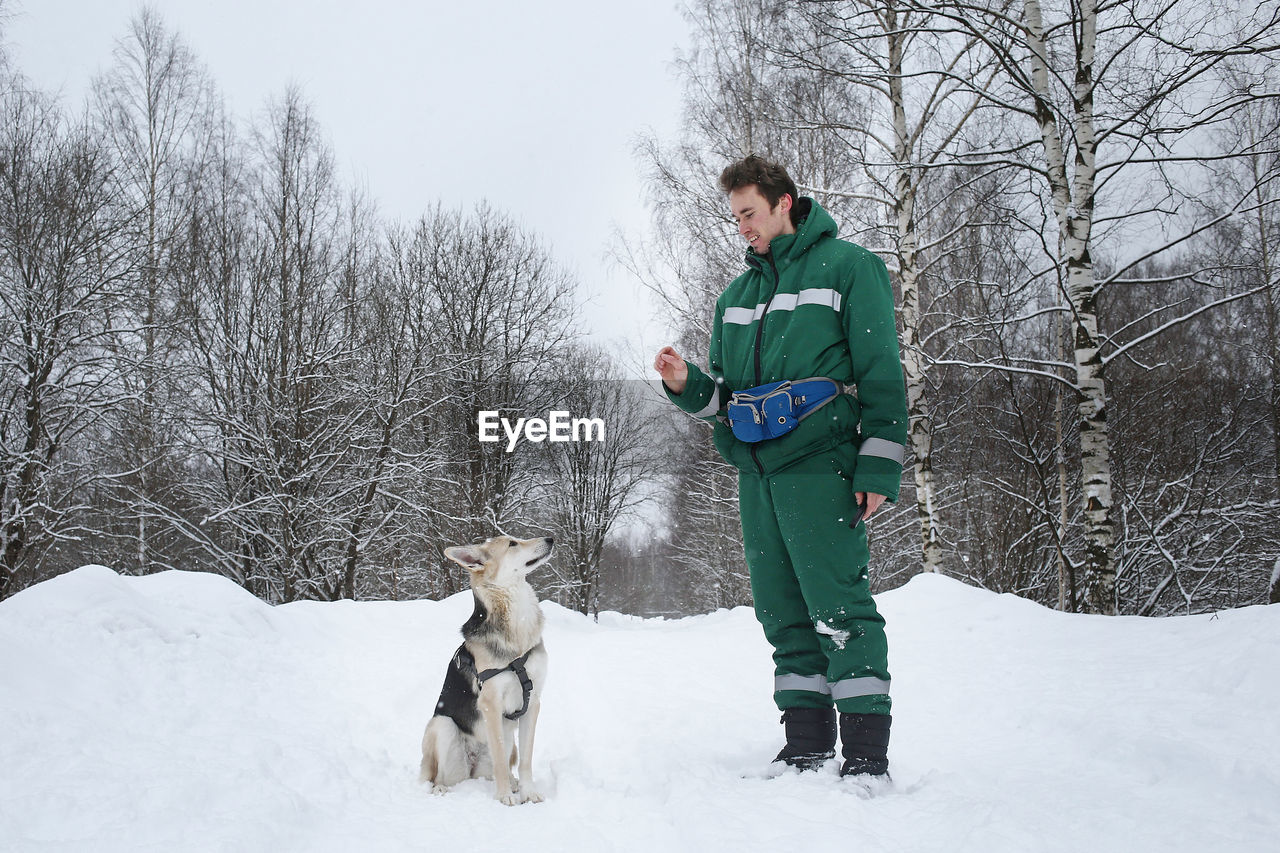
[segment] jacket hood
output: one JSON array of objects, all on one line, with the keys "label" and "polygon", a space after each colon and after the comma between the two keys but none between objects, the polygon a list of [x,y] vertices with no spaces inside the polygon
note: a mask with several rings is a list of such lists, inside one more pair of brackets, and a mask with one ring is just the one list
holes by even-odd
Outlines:
[{"label": "jacket hood", "polygon": [[[782,265],[795,260],[825,236],[838,237],[838,228],[834,220],[813,198],[801,197],[795,202],[798,222],[796,233],[776,236],[770,243],[769,252],[773,257],[776,264]],[[763,266],[765,255],[758,255],[753,248],[748,248],[745,259],[748,266],[759,269]]]}]

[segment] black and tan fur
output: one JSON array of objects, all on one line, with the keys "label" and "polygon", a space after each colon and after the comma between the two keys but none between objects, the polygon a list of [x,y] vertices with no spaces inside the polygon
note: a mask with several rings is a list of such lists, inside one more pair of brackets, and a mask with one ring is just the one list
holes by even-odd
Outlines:
[{"label": "black and tan fur", "polygon": [[[469,570],[475,611],[462,628],[463,641],[450,662],[436,709],[423,734],[421,776],[438,794],[468,778],[494,778],[497,799],[508,805],[542,800],[533,778],[532,755],[542,687],[546,678],[547,656],[542,641],[543,613],[525,575],[548,560],[554,541],[549,537],[523,540],[498,536],[478,545],[446,548],[445,555]],[[504,669],[527,652],[531,652],[524,666],[532,685],[527,711],[515,721],[505,715],[518,713],[524,704],[524,693],[517,674],[508,670],[481,683],[477,674],[491,669]],[[518,782],[510,773],[518,764]]]}]

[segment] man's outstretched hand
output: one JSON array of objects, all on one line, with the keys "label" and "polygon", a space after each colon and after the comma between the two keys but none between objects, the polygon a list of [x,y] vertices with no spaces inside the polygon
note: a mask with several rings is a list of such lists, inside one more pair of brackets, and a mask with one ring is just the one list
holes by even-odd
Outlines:
[{"label": "man's outstretched hand", "polygon": [[683,358],[669,345],[661,349],[655,358],[654,369],[660,374],[665,385],[675,394],[682,394],[687,384],[688,368]]}]

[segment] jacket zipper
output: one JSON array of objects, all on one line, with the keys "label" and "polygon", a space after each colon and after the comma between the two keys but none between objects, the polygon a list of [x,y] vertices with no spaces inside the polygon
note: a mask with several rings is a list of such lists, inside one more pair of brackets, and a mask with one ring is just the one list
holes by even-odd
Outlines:
[{"label": "jacket zipper", "polygon": [[[755,386],[763,385],[761,357],[763,330],[769,308],[776,295],[780,282],[780,276],[772,252],[765,256],[773,273],[773,285],[771,293],[764,306],[757,329],[754,352]],[[753,443],[750,447],[750,453],[759,473],[763,475],[763,466],[758,457],[756,447]]]},{"label": "jacket zipper", "polygon": [[773,286],[770,296],[766,302],[757,329],[754,352],[755,386],[763,384],[762,375],[761,354],[764,323],[773,298],[775,298],[779,284],[779,274],[771,253],[766,257],[773,272]]}]

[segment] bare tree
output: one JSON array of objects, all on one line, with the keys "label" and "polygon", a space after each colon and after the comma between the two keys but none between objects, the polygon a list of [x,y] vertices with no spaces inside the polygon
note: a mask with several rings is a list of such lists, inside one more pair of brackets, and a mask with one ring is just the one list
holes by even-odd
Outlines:
[{"label": "bare tree", "polygon": [[[1239,211],[1217,231],[1226,239],[1210,249],[1230,252],[1247,287],[1265,289],[1254,299],[1262,320],[1247,327],[1258,329],[1256,359],[1265,369],[1267,389],[1266,394],[1276,497],[1280,499],[1280,103],[1273,99],[1259,99],[1238,106],[1218,133],[1217,149],[1234,155],[1211,166],[1212,181],[1203,203],[1212,212]],[[1246,91],[1261,81],[1265,90],[1274,90],[1278,74],[1274,68],[1248,68],[1227,78],[1232,85]],[[1248,206],[1240,210],[1238,199],[1248,199]]]},{"label": "bare tree", "polygon": [[[829,81],[769,61],[768,43],[782,23],[782,4],[773,0],[697,0],[684,10],[693,35],[691,48],[677,61],[685,81],[685,117],[682,141],[668,146],[651,137],[639,144],[638,155],[650,174],[649,200],[653,213],[652,240],[624,242],[618,260],[652,291],[673,324],[674,343],[692,360],[706,359],[715,298],[742,269],[742,249],[715,178],[726,164],[753,152],[786,161],[793,171],[821,187],[837,184],[837,175],[857,170],[856,152],[840,139],[840,129],[860,123],[865,99],[851,96],[847,86],[833,94]],[[718,606],[747,603],[749,595],[738,520],[736,473],[726,467],[711,444],[710,430],[700,424],[683,424],[675,437],[673,501],[675,528],[670,532],[676,559],[699,605]],[[834,208],[838,222],[858,200],[824,195],[820,200]],[[690,542],[694,531],[701,542],[713,541],[713,550],[680,552],[681,543]],[[805,126],[783,128],[779,115]],[[823,124],[811,121],[814,113],[828,118]]]},{"label": "bare tree", "polygon": [[185,506],[202,508],[172,512],[168,520],[221,571],[269,599],[456,592],[457,579],[440,568],[440,549],[521,520],[536,480],[526,452],[509,453],[477,441],[477,409],[527,412],[542,405],[538,374],[556,375],[556,354],[570,334],[571,282],[533,237],[485,206],[469,217],[436,209],[412,228],[383,231],[358,195],[341,205],[329,156],[306,104],[292,91],[268,116],[250,149],[231,138],[203,184],[183,286],[188,343],[202,384],[194,392]]},{"label": "bare tree", "polygon": [[[536,482],[527,444],[521,442],[508,453],[506,440],[483,444],[479,439],[479,414],[486,410],[510,421],[546,413],[553,394],[548,378],[561,376],[557,356],[574,335],[573,279],[555,261],[537,237],[488,205],[479,205],[471,214],[435,208],[418,223],[414,237],[420,248],[423,281],[436,308],[435,322],[440,349],[438,356],[447,366],[428,393],[442,404],[420,420],[421,442],[435,447],[446,463],[440,474],[441,482],[433,494],[437,555],[444,546],[488,538],[499,528],[533,521],[528,507]],[[456,591],[456,575],[444,575],[445,592]]]},{"label": "bare tree", "polygon": [[121,220],[109,188],[110,163],[86,126],[67,125],[51,101],[28,89],[22,78],[6,78],[0,91],[0,349],[0,445],[0,597],[40,577],[52,548],[77,536],[89,486],[97,473],[75,454],[75,442],[105,416],[113,404],[114,364],[104,356],[110,342],[104,319],[116,298],[121,259],[114,253],[115,232]]},{"label": "bare tree", "polygon": [[[557,469],[522,445],[513,452],[478,441],[478,410],[509,416],[541,415],[572,391],[575,405],[626,406],[603,392],[609,383],[565,382],[574,330],[574,281],[536,236],[486,204],[467,214],[434,208],[413,229],[384,229],[364,193],[343,193],[318,121],[296,88],[270,103],[244,137],[219,105],[193,55],[149,8],[136,15],[88,104],[94,128],[74,127],[0,63],[0,191],[1,377],[8,392],[0,409],[0,540],[5,568],[0,594],[87,556],[143,571],[179,566],[221,572],[269,601],[450,592],[457,580],[439,570],[440,548],[509,527],[546,524],[545,495],[585,498],[562,514],[567,536],[597,574],[605,535],[631,502],[642,470],[625,440]],[[548,475],[585,485],[585,491],[548,482]]]},{"label": "bare tree", "polygon": [[[1025,0],[1017,17],[999,0],[986,3],[913,4],[947,19],[956,30],[977,38],[999,60],[1005,72],[994,86],[973,89],[1010,116],[1033,122],[1039,141],[1039,162],[1027,164],[1044,183],[1059,238],[1051,248],[1063,276],[1063,309],[1071,319],[1073,352],[1069,385],[1076,399],[1084,538],[1083,568],[1089,608],[1096,612],[1117,613],[1112,441],[1108,428],[1105,367],[1168,329],[1221,301],[1216,299],[1141,336],[1122,341],[1104,332],[1099,325],[1099,293],[1149,258],[1173,251],[1213,222],[1195,221],[1136,251],[1124,251],[1107,278],[1099,279],[1096,258],[1105,235],[1133,234],[1168,215],[1167,202],[1189,191],[1174,166],[1195,161],[1185,147],[1196,144],[1200,132],[1243,101],[1240,95],[1214,85],[1214,70],[1233,54],[1273,51],[1268,38],[1277,17],[1269,5],[1237,14],[1226,9],[1174,0],[1131,0],[1101,5],[1092,0],[1061,6]],[[1125,182],[1139,179],[1161,193],[1125,194]],[[1046,358],[1035,368],[1048,375],[1057,365]],[[1098,220],[1100,193],[1113,189]],[[1008,153],[993,149],[992,158],[1008,157]]]},{"label": "bare tree", "polygon": [[441,338],[439,294],[431,282],[432,233],[420,222],[413,230],[398,226],[388,229],[375,266],[374,283],[362,300],[361,370],[354,380],[370,394],[365,490],[360,503],[366,509],[356,518],[366,530],[348,541],[348,563],[358,555],[370,564],[362,587],[373,594],[391,596],[439,594],[452,584],[451,574],[441,565],[439,530],[444,507],[439,505],[450,484],[441,482],[449,460],[434,428],[447,397],[440,392],[456,369]]},{"label": "bare tree", "polygon": [[[1219,218],[1218,224],[1193,240],[1187,259],[1196,261],[1194,277],[1179,277],[1191,264],[1154,265],[1138,277],[1162,282],[1159,286],[1142,282],[1110,295],[1109,302],[1196,304],[1207,282],[1222,290],[1254,294],[1163,332],[1164,359],[1139,366],[1131,359],[1113,365],[1113,380],[1130,386],[1121,400],[1137,395],[1176,400],[1176,418],[1150,417],[1159,406],[1126,406],[1120,411],[1125,444],[1161,448],[1144,465],[1131,467],[1124,475],[1123,509],[1126,530],[1124,583],[1142,613],[1194,612],[1212,602],[1265,602],[1271,594],[1271,567],[1280,548],[1271,521],[1280,510],[1276,464],[1275,297],[1278,279],[1274,264],[1280,131],[1275,100],[1255,100],[1238,106],[1209,136],[1218,157],[1206,157],[1210,179],[1195,201],[1197,216]],[[1255,67],[1226,78],[1244,92],[1275,73],[1252,58],[1239,60]],[[1164,362],[1169,351],[1180,355],[1177,371]],[[1148,312],[1130,308],[1125,314],[1142,317]],[[1142,331],[1158,325],[1154,319],[1146,319]]]},{"label": "bare tree", "polygon": [[614,378],[618,372],[607,353],[597,348],[579,347],[565,359],[560,392],[553,403],[555,410],[564,412],[572,430],[569,440],[543,444],[544,477],[542,502],[548,511],[546,525],[557,538],[557,557],[550,563],[557,600],[583,614],[597,611],[602,577],[602,559],[606,542],[620,520],[642,500],[641,487],[649,480],[662,454],[654,424],[654,402],[645,384]]},{"label": "bare tree", "polygon": [[[778,5],[785,17],[759,47],[770,64],[826,82],[822,110],[777,110],[778,123],[791,132],[823,127],[835,145],[842,144],[851,150],[839,159],[857,162],[857,171],[837,170],[830,183],[807,182],[818,196],[870,202],[870,220],[858,226],[873,246],[886,254],[901,294],[902,337],[922,568],[928,572],[940,572],[944,559],[940,494],[934,476],[934,423],[929,404],[931,357],[928,344],[938,347],[936,299],[924,291],[931,280],[941,296],[949,285],[933,274],[957,244],[959,235],[992,220],[990,205],[965,203],[973,191],[1007,168],[999,163],[964,169],[963,180],[948,180],[972,145],[970,129],[987,101],[974,91],[988,87],[1000,71],[979,38],[936,25],[931,11],[895,2],[801,0]],[[850,124],[825,102],[853,93],[873,95],[864,119]]]},{"label": "bare tree", "polygon": [[131,21],[127,34],[116,43],[114,65],[95,82],[93,102],[103,141],[113,153],[113,190],[130,211],[132,227],[121,236],[131,267],[117,311],[111,316],[122,398],[99,452],[104,469],[109,458],[116,467],[109,505],[102,509],[104,538],[113,526],[125,526],[133,548],[107,559],[132,565],[144,573],[157,561],[162,568],[173,568],[175,555],[159,545],[166,528],[151,524],[155,511],[172,497],[168,492],[178,473],[173,451],[183,388],[176,316],[179,300],[173,266],[187,238],[194,184],[201,173],[212,104],[211,86],[187,46],[166,28],[155,11],[145,6]]},{"label": "bare tree", "polygon": [[[685,133],[679,145],[645,144],[658,207],[655,243],[630,255],[631,264],[682,318],[696,354],[709,303],[737,265],[720,247],[733,241],[716,223],[717,198],[706,176],[748,150],[805,165],[806,185],[861,242],[888,254],[902,282],[907,370],[927,405],[912,414],[919,500],[931,504],[920,530],[921,554],[940,541],[958,557],[952,570],[979,583],[1036,597],[1053,588],[1060,606],[1098,611],[1166,612],[1172,601],[1188,608],[1248,595],[1249,561],[1271,563],[1257,520],[1268,504],[1242,477],[1253,424],[1276,407],[1228,406],[1215,394],[1181,410],[1194,420],[1175,432],[1196,451],[1176,454],[1177,472],[1151,457],[1146,429],[1170,425],[1168,403],[1145,391],[1166,368],[1194,376],[1199,362],[1253,377],[1271,356],[1237,362],[1188,340],[1254,306],[1265,326],[1272,277],[1238,275],[1240,222],[1258,220],[1252,244],[1270,228],[1267,168],[1222,182],[1221,169],[1268,153],[1275,145],[1213,140],[1232,116],[1271,97],[1276,8],[1131,0],[1101,5],[1030,2],[815,2],[704,0],[690,6],[693,48],[681,58],[688,75]],[[1218,476],[1237,502],[1192,501],[1193,513],[1174,510],[1176,488],[1162,487],[1155,473],[1194,491]],[[898,513],[880,523],[876,544],[903,561]],[[937,466],[940,445],[951,463]],[[950,511],[948,528],[934,522]]]},{"label": "bare tree", "polygon": [[351,371],[338,378],[353,415],[343,474],[349,485],[348,508],[342,517],[346,534],[345,553],[342,560],[342,597],[356,599],[363,568],[375,574],[396,569],[385,564],[387,549],[378,546],[384,535],[403,536],[407,523],[417,515],[392,498],[403,481],[406,464],[413,465],[412,474],[425,475],[432,466],[417,455],[396,453],[417,416],[432,404],[424,395],[433,376],[431,325],[424,322],[419,283],[394,275],[395,265],[385,270],[377,242],[377,225],[370,202],[355,193],[348,203],[341,280],[345,318],[339,339],[358,342]]},{"label": "bare tree", "polygon": [[667,537],[650,525],[638,524],[625,529],[610,538],[605,547],[602,559],[608,570],[602,573],[600,608],[649,617],[678,617],[698,612],[693,601],[682,592],[674,572]]},{"label": "bare tree", "polygon": [[193,464],[204,474],[196,504],[203,504],[203,520],[182,529],[199,542],[218,569],[268,600],[287,601],[302,597],[335,598],[344,592],[344,554],[353,485],[346,477],[353,433],[361,413],[343,393],[354,370],[356,341],[346,337],[347,300],[342,284],[343,218],[331,158],[314,115],[295,89],[273,104],[256,131],[250,160],[229,145],[210,172],[204,200],[192,225],[200,234],[189,264],[187,327],[202,385],[193,395]]}]

